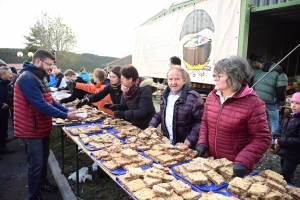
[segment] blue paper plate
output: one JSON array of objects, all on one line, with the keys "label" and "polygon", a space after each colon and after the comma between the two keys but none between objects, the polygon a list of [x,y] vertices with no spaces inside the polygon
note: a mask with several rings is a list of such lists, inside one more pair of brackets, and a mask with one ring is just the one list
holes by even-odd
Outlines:
[{"label": "blue paper plate", "polygon": [[234,196],[227,190],[223,190],[225,191],[214,191],[214,193],[222,194],[224,196],[229,197]]},{"label": "blue paper plate", "polygon": [[178,177],[184,181],[197,188],[203,191],[210,192],[208,191],[212,191],[214,192],[228,186],[228,183],[225,183],[219,186],[218,186],[213,183],[212,183],[209,185],[205,184],[203,185],[199,185],[191,184],[188,180],[183,177],[172,168],[176,167],[175,166],[171,167],[171,169],[174,175]]}]

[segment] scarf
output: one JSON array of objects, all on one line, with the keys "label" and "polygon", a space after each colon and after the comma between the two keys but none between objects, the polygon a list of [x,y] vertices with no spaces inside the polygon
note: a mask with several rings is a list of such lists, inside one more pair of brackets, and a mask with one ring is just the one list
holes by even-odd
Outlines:
[{"label": "scarf", "polygon": [[140,82],[140,78],[137,78],[132,86],[129,87],[129,88],[123,85],[122,86],[123,95],[125,99],[126,100],[130,99],[136,92],[139,87]]},{"label": "scarf", "polygon": [[40,78],[42,81],[47,75],[47,73],[43,71],[39,68],[30,68],[29,71],[30,71]]},{"label": "scarf", "polygon": [[117,83],[119,84],[111,84],[112,89],[115,90],[115,91],[118,96],[121,90],[121,83]]}]

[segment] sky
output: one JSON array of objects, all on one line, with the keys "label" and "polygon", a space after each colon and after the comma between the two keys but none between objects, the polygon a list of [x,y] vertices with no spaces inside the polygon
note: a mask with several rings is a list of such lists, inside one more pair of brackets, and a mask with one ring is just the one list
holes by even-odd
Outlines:
[{"label": "sky", "polygon": [[169,8],[171,4],[180,2],[183,0],[49,0],[0,0],[0,24],[1,28],[0,35],[0,48],[25,48],[25,41],[24,36],[30,32],[30,27],[32,27],[43,12],[44,12],[62,17],[63,22],[73,30],[77,43],[76,53],[89,53],[101,56],[122,57],[132,54],[132,50],[134,41],[134,29],[139,26],[165,8]]}]

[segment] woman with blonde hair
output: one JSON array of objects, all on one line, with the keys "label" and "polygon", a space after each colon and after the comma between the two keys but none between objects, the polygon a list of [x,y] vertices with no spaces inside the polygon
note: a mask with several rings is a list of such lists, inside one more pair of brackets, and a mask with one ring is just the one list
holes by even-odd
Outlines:
[{"label": "woman with blonde hair", "polygon": [[[103,84],[106,79],[106,74],[104,70],[99,68],[96,68],[94,71],[93,76],[94,82],[97,84],[89,84],[77,83],[75,84],[75,88],[78,89],[83,90],[89,93],[95,94],[99,92],[105,88],[106,86]],[[112,110],[109,109],[104,107],[103,105],[106,104],[112,104],[112,101],[109,93],[104,98],[96,102],[93,102],[93,105],[97,106],[98,110],[104,111],[105,112],[113,116],[113,114]]]}]

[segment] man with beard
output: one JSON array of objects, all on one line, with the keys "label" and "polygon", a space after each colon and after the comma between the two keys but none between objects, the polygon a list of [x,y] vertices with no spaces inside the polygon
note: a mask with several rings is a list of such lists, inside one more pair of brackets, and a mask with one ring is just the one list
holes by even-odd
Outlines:
[{"label": "man with beard", "polygon": [[15,136],[20,138],[25,148],[25,151],[27,155],[28,177],[28,199],[33,200],[42,200],[40,190],[53,191],[57,189],[57,187],[48,182],[47,175],[47,163],[49,155],[49,144],[52,125],[52,117],[74,120],[78,118],[73,110],[69,110],[58,103],[53,99],[46,77],[46,74],[51,72],[54,65],[54,57],[50,52],[43,50],[38,50],[33,56],[33,63],[25,62],[21,73],[16,82],[14,92],[14,132]]}]

